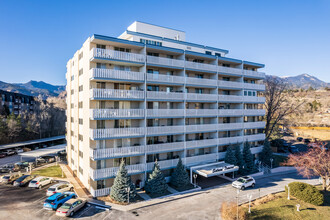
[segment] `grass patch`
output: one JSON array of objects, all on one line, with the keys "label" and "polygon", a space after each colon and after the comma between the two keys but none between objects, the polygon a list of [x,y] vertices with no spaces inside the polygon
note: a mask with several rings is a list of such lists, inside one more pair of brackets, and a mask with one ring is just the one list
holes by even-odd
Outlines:
[{"label": "grass patch", "polygon": [[191,184],[187,185],[188,186],[178,188],[174,186],[170,185],[170,187],[178,191],[179,192],[181,192],[193,189],[195,188],[194,185]]},{"label": "grass patch", "polygon": [[[58,165],[54,165],[56,166],[51,166],[46,168],[40,169],[32,172],[32,175],[37,175],[51,177],[57,177],[62,178],[62,170],[60,166]],[[63,174],[64,178],[66,177],[64,173]]]},{"label": "grass patch", "polygon": [[[257,200],[252,203],[251,209],[251,213],[248,219],[254,219],[258,220],[265,219],[275,220],[280,219],[292,220],[299,219],[311,219],[315,220],[322,219],[328,219],[330,215],[330,192],[326,192],[324,195],[325,199],[325,202],[323,206],[317,206],[292,198],[291,200],[287,200],[287,194],[284,192],[276,194],[276,199],[259,205],[259,201]],[[296,212],[296,205],[300,203],[300,212]],[[321,189],[321,187],[319,186],[316,188]],[[242,207],[247,207],[247,204]]]}]

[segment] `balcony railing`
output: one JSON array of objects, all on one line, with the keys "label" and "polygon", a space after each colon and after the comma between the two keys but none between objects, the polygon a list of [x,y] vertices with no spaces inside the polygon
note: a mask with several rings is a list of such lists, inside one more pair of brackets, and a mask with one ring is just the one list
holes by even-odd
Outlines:
[{"label": "balcony railing", "polygon": [[92,56],[96,58],[101,58],[118,60],[129,61],[143,63],[145,62],[145,55],[141,54],[131,53],[118,51],[107,49],[93,48],[92,51]]},{"label": "balcony railing", "polygon": [[266,112],[265,109],[244,109],[244,115],[247,116],[261,116],[265,115]]},{"label": "balcony railing", "polygon": [[233,95],[220,95],[218,96],[219,102],[243,102],[243,96]]},{"label": "balcony railing", "polygon": [[224,123],[222,124],[218,124],[218,130],[220,131],[235,130],[243,129],[243,123]]},{"label": "balcony railing", "polygon": [[142,72],[124,71],[120,70],[108,69],[94,68],[90,70],[91,76],[91,78],[102,79],[113,79],[117,80],[136,81],[144,81],[144,73]]},{"label": "balcony railing", "polygon": [[197,163],[205,162],[210,161],[216,161],[217,157],[217,154],[215,153],[211,154],[208,154],[195,156],[187,157],[186,157],[184,161],[185,165],[189,165]]},{"label": "balcony railing", "polygon": [[250,141],[248,142],[255,141],[260,141],[265,139],[265,134],[256,134],[252,135],[245,135],[244,137],[244,141]]},{"label": "balcony railing", "polygon": [[180,68],[184,67],[184,60],[173,59],[161,57],[151,56],[147,56],[147,63],[161,65],[177,67],[181,67]]},{"label": "balcony railing", "polygon": [[263,84],[259,84],[247,83],[243,83],[244,89],[250,89],[261,90],[265,90],[265,85]]},{"label": "balcony railing", "polygon": [[211,86],[216,87],[217,85],[217,80],[210,79],[206,79],[193,77],[186,77],[186,84],[202,86]]},{"label": "balcony railing", "polygon": [[95,160],[109,158],[125,156],[133,155],[137,155],[144,154],[145,150],[145,147],[143,146],[138,146],[134,147],[128,147],[114,148],[96,149],[91,149],[90,154],[91,158]]},{"label": "balcony railing", "polygon": [[218,112],[219,116],[242,116],[243,114],[243,109],[219,109]]},{"label": "balcony railing", "polygon": [[226,145],[233,144],[242,143],[243,141],[244,136],[238,136],[234,137],[223,137],[218,139],[219,143],[218,141],[219,145]]},{"label": "balcony railing", "polygon": [[179,117],[183,117],[184,115],[184,109],[147,109],[147,117]]},{"label": "balcony railing", "polygon": [[265,101],[265,97],[251,96],[244,96],[244,102],[259,103],[264,103]]},{"label": "balcony railing", "polygon": [[109,195],[110,193],[111,188],[110,187],[108,188],[96,189],[90,188],[91,195],[94,197],[98,197],[105,196]]},{"label": "balcony railing", "polygon": [[174,92],[160,92],[148,91],[147,94],[147,99],[165,100],[184,100],[184,93]]},{"label": "balcony railing", "polygon": [[251,152],[252,154],[256,154],[261,152],[263,148],[263,146],[259,146],[257,147],[253,147],[251,148]]},{"label": "balcony railing", "polygon": [[243,72],[242,69],[236,68],[226,67],[222,66],[218,66],[218,72],[227,74],[242,75]]},{"label": "balcony railing", "polygon": [[[91,168],[91,177],[93,180],[111,178],[109,177],[114,177],[117,173],[119,169],[119,167],[112,167],[112,168],[94,169]],[[126,165],[125,167],[127,170],[129,175],[130,174],[131,174],[143,172],[145,171],[145,164],[137,164],[133,165]]]},{"label": "balcony railing", "polygon": [[144,109],[91,109],[90,111],[90,115],[91,119],[95,120],[96,119],[102,119],[121,118],[140,118],[144,117]]},{"label": "balcony railing", "polygon": [[186,68],[188,68],[195,69],[203,71],[209,71],[216,72],[217,68],[217,66],[216,65],[200,63],[188,61],[185,62]]},{"label": "balcony railing", "polygon": [[113,99],[111,98],[118,99],[144,99],[144,93],[143,91],[131,90],[126,90],[108,89],[97,89],[95,88],[90,90],[90,97],[94,99]]},{"label": "balcony railing", "polygon": [[208,116],[216,116],[217,114],[217,109],[186,109],[186,116],[190,117],[194,117],[197,116],[195,117]]},{"label": "balcony railing", "polygon": [[259,121],[261,122],[245,122],[244,125],[244,129],[251,129],[260,128],[264,128],[265,126],[265,122],[263,121]]},{"label": "balcony railing", "polygon": [[229,81],[218,80],[218,85],[221,89],[221,87],[228,88],[239,89],[243,89],[243,83],[239,82]]},{"label": "balcony railing", "polygon": [[184,126],[159,126],[155,127],[147,127],[147,134],[150,135],[158,135],[169,134],[184,133]]},{"label": "balcony railing", "polygon": [[187,100],[196,101],[194,100],[198,101],[200,100],[209,101],[217,101],[217,95],[215,94],[207,94],[191,93],[184,93],[186,94],[186,98]]},{"label": "balcony railing", "polygon": [[147,76],[147,81],[152,82],[163,82],[177,84],[184,84],[185,80],[184,77],[178,76],[167,75],[161,74],[152,74],[148,73]]},{"label": "balcony railing", "polygon": [[[161,169],[165,169],[173,167],[176,167],[179,160],[180,159],[172,159],[168,160],[158,161],[158,163]],[[152,170],[154,165],[154,162],[149,162],[151,163],[147,163],[147,170]]]},{"label": "balcony railing", "polygon": [[191,149],[191,148],[195,148],[204,147],[213,146],[217,145],[217,139],[203,139],[205,140],[200,140],[186,141],[186,148]]},{"label": "balcony railing", "polygon": [[146,150],[149,153],[165,152],[168,151],[183,150],[184,148],[184,142],[173,142],[171,143],[167,143],[157,144],[147,145]]},{"label": "balcony railing", "polygon": [[117,128],[99,129],[91,129],[91,138],[94,139],[100,139],[115,138],[120,137],[139,136],[143,136],[144,134],[144,128],[140,127],[136,127],[138,128]]},{"label": "balcony railing", "polygon": [[259,78],[265,78],[265,73],[261,72],[254,71],[250,70],[243,70],[245,76],[251,77],[254,78],[254,77]]},{"label": "balcony railing", "polygon": [[216,131],[217,129],[217,124],[200,124],[198,125],[186,125],[185,128],[186,132],[201,132],[212,131]]}]

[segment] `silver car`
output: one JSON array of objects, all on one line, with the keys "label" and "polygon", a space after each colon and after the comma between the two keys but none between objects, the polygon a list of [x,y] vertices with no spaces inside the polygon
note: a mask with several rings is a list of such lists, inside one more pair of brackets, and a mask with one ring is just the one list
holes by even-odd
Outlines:
[{"label": "silver car", "polygon": [[73,185],[72,185],[69,183],[65,182],[61,182],[61,183],[56,184],[48,188],[47,192],[46,193],[47,196],[50,196],[56,193],[62,193],[68,191],[73,191]]},{"label": "silver car", "polygon": [[53,181],[53,179],[49,177],[46,177],[40,176],[36,178],[31,181],[30,182],[28,186],[29,187],[33,188],[37,188],[41,189],[42,187],[52,183]]},{"label": "silver car", "polygon": [[86,200],[80,199],[75,199],[73,198],[64,203],[61,207],[57,209],[56,214],[57,216],[66,217],[70,216],[71,218],[74,214],[74,213],[81,209],[81,208],[85,206],[86,202]]}]

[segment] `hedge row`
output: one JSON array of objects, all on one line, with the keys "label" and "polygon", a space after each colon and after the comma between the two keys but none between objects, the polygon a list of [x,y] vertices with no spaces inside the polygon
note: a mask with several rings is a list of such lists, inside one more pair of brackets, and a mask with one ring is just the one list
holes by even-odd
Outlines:
[{"label": "hedge row", "polygon": [[[316,187],[309,184],[304,183],[300,182],[293,182],[289,184],[290,190],[290,195],[294,196],[296,198],[308,203],[319,206],[323,204],[324,202],[324,197],[323,195]],[[285,191],[287,192],[287,187],[285,187]]]}]

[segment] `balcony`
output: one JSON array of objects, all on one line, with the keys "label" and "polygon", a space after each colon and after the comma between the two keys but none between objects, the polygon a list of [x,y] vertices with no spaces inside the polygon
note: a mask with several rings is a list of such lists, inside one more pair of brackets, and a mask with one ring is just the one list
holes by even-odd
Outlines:
[{"label": "balcony", "polygon": [[217,109],[186,109],[186,116],[189,117],[208,117],[217,116]]},{"label": "balcony", "polygon": [[154,64],[162,66],[167,66],[172,67],[183,68],[184,66],[184,60],[173,59],[161,57],[151,56],[147,56],[147,63],[150,64]]},{"label": "balcony", "polygon": [[221,73],[233,75],[237,75],[241,76],[243,72],[242,69],[238,68],[234,68],[221,66],[218,66],[218,71],[221,75]]},{"label": "balcony", "polygon": [[250,141],[248,142],[257,141],[261,141],[265,140],[265,134],[261,133],[262,134],[245,135],[244,137],[244,141]]},{"label": "balcony", "polygon": [[253,147],[251,148],[251,152],[252,154],[256,154],[261,152],[263,148],[263,146],[259,146],[257,147]]},{"label": "balcony", "polygon": [[243,123],[225,123],[221,124],[218,124],[218,130],[221,131],[236,130],[244,129],[243,128]]},{"label": "balcony", "polygon": [[245,122],[244,125],[244,129],[252,129],[263,128],[265,127],[265,123],[264,121],[260,121],[258,122]]},{"label": "balcony", "polygon": [[202,71],[212,72],[216,72],[217,71],[217,67],[216,65],[200,63],[188,61],[186,61],[185,64],[186,68],[190,69],[194,69]]},{"label": "balcony", "polygon": [[91,79],[113,80],[124,81],[136,81],[143,82],[144,80],[144,73],[142,72],[124,71],[120,70],[108,69],[94,68],[90,70]]},{"label": "balcony", "polygon": [[97,89],[95,88],[90,90],[90,98],[93,99],[101,99],[99,100],[105,99],[105,100],[109,99],[126,100],[124,99],[137,100],[144,100],[144,93],[143,91],[133,90],[126,90],[106,89]]},{"label": "balcony", "polygon": [[180,117],[184,117],[184,109],[147,109],[147,117],[150,118],[162,118],[160,117],[169,118]]},{"label": "balcony", "polygon": [[244,102],[253,103],[258,103],[262,104],[265,103],[265,97],[251,96],[244,96]]},{"label": "balcony", "polygon": [[117,128],[97,129],[91,129],[91,133],[90,135],[92,140],[99,139],[107,139],[118,138],[131,137],[135,137],[144,136],[144,128],[138,127],[136,128]]},{"label": "balcony", "polygon": [[143,146],[138,146],[134,147],[125,147],[115,148],[95,149],[91,149],[90,153],[90,157],[94,160],[98,160],[112,158],[128,156],[137,155],[144,155],[145,151],[145,147]]},{"label": "balcony", "polygon": [[180,92],[162,92],[148,91],[147,94],[147,99],[152,100],[170,100],[183,101],[184,99],[184,93]]},{"label": "balcony", "polygon": [[263,84],[259,84],[247,83],[243,83],[244,90],[245,89],[251,89],[255,90],[264,91],[265,89],[265,85]]},{"label": "balcony", "polygon": [[186,100],[189,101],[199,101],[212,102],[216,102],[217,100],[217,95],[215,94],[207,94],[191,93],[185,93],[186,97]]},{"label": "balcony", "polygon": [[243,109],[219,109],[218,112],[219,116],[225,117],[225,116],[229,117],[230,116],[242,116],[243,114]]},{"label": "balcony", "polygon": [[[92,179],[95,180],[105,179],[110,178],[116,176],[117,173],[119,169],[119,167],[112,167],[112,168],[94,169],[91,168],[90,173]],[[145,171],[145,164],[137,164],[133,165],[126,165],[125,168],[127,169],[128,173],[129,174],[133,174],[140,173]]]},{"label": "balcony", "polygon": [[177,134],[184,133],[184,126],[157,126],[155,127],[147,127],[147,134],[150,135],[160,135],[173,134]]},{"label": "balcony", "polygon": [[243,96],[233,95],[220,95],[218,96],[219,102],[232,103],[236,103],[243,102]]},{"label": "balcony", "polygon": [[218,80],[218,84],[219,88],[223,88],[238,89],[240,90],[243,89],[243,83],[239,82],[229,81]]},{"label": "balcony", "polygon": [[92,58],[98,58],[114,60],[128,61],[132,62],[143,63],[145,62],[145,55],[141,54],[131,53],[118,51],[107,49],[93,48],[92,51],[91,56],[92,54]]},{"label": "balcony", "polygon": [[157,153],[162,152],[175,151],[184,150],[184,142],[173,142],[171,143],[167,143],[157,144],[147,145],[146,152],[149,153]]},{"label": "balcony", "polygon": [[250,70],[243,70],[244,75],[245,77],[254,78],[262,79],[265,78],[265,73],[261,72],[254,71]]},{"label": "balcony", "polygon": [[191,85],[196,85],[200,87],[204,87],[202,86],[209,87],[217,87],[217,80],[210,79],[206,79],[193,77],[186,77],[186,84]]},{"label": "balcony", "polygon": [[265,109],[244,109],[244,115],[247,116],[264,116],[266,112]]},{"label": "balcony", "polygon": [[217,145],[217,139],[205,139],[203,140],[193,140],[191,141],[187,140],[186,143],[186,148],[189,149],[204,147],[215,146]]},{"label": "balcony", "polygon": [[227,145],[241,143],[243,142],[243,136],[236,136],[234,137],[223,137],[218,139],[219,143],[219,145]]},{"label": "balcony", "polygon": [[183,85],[185,81],[185,78],[180,76],[165,75],[161,74],[152,74],[148,73],[147,76],[147,81],[150,82],[168,83],[171,84],[181,84]]},{"label": "balcony", "polygon": [[207,154],[201,155],[196,156],[186,157],[184,160],[185,165],[189,165],[201,163],[206,162],[216,161],[217,159],[217,154],[215,153],[211,154]]},{"label": "balcony", "polygon": [[207,132],[216,131],[217,129],[217,124],[201,124],[197,125],[186,125],[185,127],[185,131],[188,133],[203,132]]},{"label": "balcony", "polygon": [[[168,160],[158,161],[158,163],[161,169],[165,169],[172,168],[176,167],[179,160],[180,159],[172,159]],[[151,163],[147,163],[147,170],[152,170],[154,166],[154,162],[149,162]]]},{"label": "balcony", "polygon": [[111,187],[107,187],[109,188],[96,189],[90,188],[91,195],[94,197],[97,197],[106,196],[110,194]]},{"label": "balcony", "polygon": [[115,119],[120,118],[118,119],[125,118],[144,118],[144,109],[91,109],[90,112],[90,117],[92,120],[96,120]]}]

